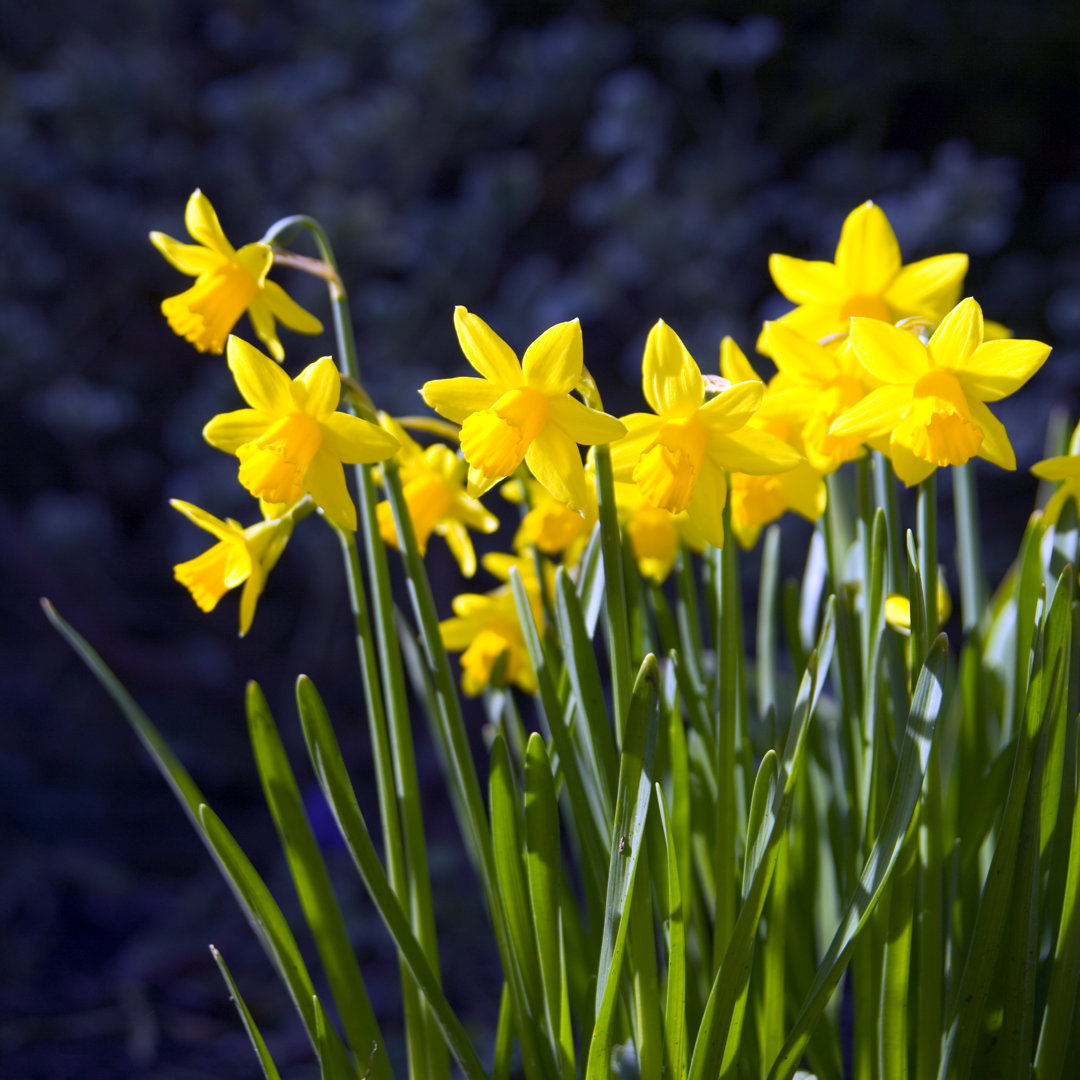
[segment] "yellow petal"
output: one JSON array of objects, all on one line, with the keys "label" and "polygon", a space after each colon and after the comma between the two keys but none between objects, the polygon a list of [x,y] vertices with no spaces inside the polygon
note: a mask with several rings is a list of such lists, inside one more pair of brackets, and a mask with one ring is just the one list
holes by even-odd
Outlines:
[{"label": "yellow petal", "polygon": [[241,593],[239,617],[239,635],[243,638],[248,632],[252,624],[258,600],[265,585],[266,576],[259,564],[255,563]]},{"label": "yellow petal", "polygon": [[903,316],[922,314],[933,316],[946,312],[956,303],[968,268],[968,257],[963,254],[947,254],[921,260],[903,267],[885,294],[885,301],[898,313]]},{"label": "yellow petal", "polygon": [[720,350],[720,360],[719,364],[721,375],[732,383],[736,383],[748,381],[761,381],[760,377],[755,371],[742,350],[731,336],[725,336],[722,340]]},{"label": "yellow petal", "polygon": [[263,294],[259,293],[250,302],[247,309],[247,313],[256,334],[270,352],[273,359],[280,364],[284,359],[284,350],[276,331],[276,324],[269,305],[266,301]]},{"label": "yellow petal", "polygon": [[[815,341],[837,333],[847,333],[850,323],[850,317],[842,315],[842,305],[834,302],[820,302],[815,301],[800,306],[774,320],[782,323]],[[766,335],[763,329],[755,346],[759,352],[769,355],[765,339]]]},{"label": "yellow petal", "polygon": [[338,525],[350,531],[355,530],[357,523],[355,507],[347,488],[342,464],[325,449],[321,449],[314,456],[305,473],[305,487],[315,503]]},{"label": "yellow petal", "polygon": [[1053,457],[1041,461],[1032,466],[1030,471],[1036,476],[1042,479],[1058,481],[1080,476],[1080,455],[1071,454]]},{"label": "yellow petal", "polygon": [[199,242],[229,258],[233,258],[236,252],[225,236],[209,199],[197,188],[189,198],[185,213],[185,224],[191,236]]},{"label": "yellow petal", "polygon": [[643,358],[643,393],[651,408],[658,414],[687,415],[701,406],[704,399],[704,387],[699,368],[677,335],[663,320],[659,320],[649,333]]},{"label": "yellow petal", "polygon": [[984,401],[998,401],[1019,389],[1045,362],[1051,350],[1049,346],[1035,340],[1012,339],[999,339],[985,342],[960,365],[948,365],[959,380],[967,396]]},{"label": "yellow petal", "polygon": [[716,465],[729,471],[746,473],[750,475],[767,475],[787,471],[803,460],[802,456],[788,444],[772,435],[751,427],[744,427],[731,434],[717,435],[710,433],[708,445],[708,458]]},{"label": "yellow petal", "polygon": [[798,304],[820,301],[842,304],[849,293],[844,278],[837,266],[831,263],[822,261],[810,261],[780,254],[772,254],[769,259],[769,271],[778,290],[787,298]]},{"label": "yellow petal", "polygon": [[469,312],[462,306],[457,306],[454,313],[455,328],[460,346],[470,364],[485,378],[503,388],[500,392],[523,385],[524,377],[516,356],[507,344],[479,317]]},{"label": "yellow petal", "polygon": [[258,440],[275,421],[274,415],[252,409],[242,409],[214,416],[204,427],[203,435],[208,443],[218,449],[233,454],[239,446]]},{"label": "yellow petal", "polygon": [[849,214],[843,225],[835,257],[836,264],[853,293],[860,295],[881,295],[896,277],[901,268],[901,255],[894,232],[883,211],[869,200]]},{"label": "yellow petal", "polygon": [[477,566],[474,546],[466,528],[459,522],[452,521],[439,525],[436,530],[443,534],[450,550],[456,561],[463,576],[470,578],[475,575]]},{"label": "yellow petal", "polygon": [[898,477],[906,486],[910,487],[922,482],[934,472],[936,465],[916,456],[905,446],[892,441],[889,450],[889,455],[894,471]]},{"label": "yellow petal", "polygon": [[875,379],[888,384],[913,383],[930,369],[926,346],[913,334],[875,319],[854,317],[851,321],[851,343],[860,362]]},{"label": "yellow petal", "polygon": [[700,474],[691,500],[686,515],[692,525],[707,543],[718,548],[723,546],[724,540],[723,512],[727,495],[727,484],[723,468],[707,457],[702,464]]},{"label": "yellow petal", "polygon": [[215,536],[220,540],[233,541],[237,540],[237,530],[227,522],[190,503],[176,499],[170,499],[170,505],[183,514],[194,523]]},{"label": "yellow petal", "polygon": [[662,418],[650,413],[635,413],[623,417],[622,421],[627,430],[627,435],[612,444],[611,451],[613,470],[626,475],[617,475],[616,479],[629,479],[629,474],[635,466],[640,455],[655,438],[664,422]]},{"label": "yellow petal", "polygon": [[840,375],[835,355],[814,340],[806,337],[790,326],[782,322],[765,322],[764,329],[766,345],[779,370],[800,380],[820,383],[830,381]]},{"label": "yellow petal", "polygon": [[386,460],[398,450],[399,444],[395,437],[377,425],[346,413],[334,412],[320,421],[319,426],[322,433],[325,450],[334,458],[346,464],[365,464]]},{"label": "yellow petal", "polygon": [[979,456],[1003,468],[1011,471],[1016,469],[1015,454],[1004,427],[983,402],[978,400],[970,400],[969,405],[972,419],[983,432],[983,440],[978,450]]},{"label": "yellow petal", "polygon": [[450,379],[431,380],[421,388],[420,394],[427,405],[446,418],[460,424],[471,414],[492,407],[503,393],[502,388],[489,380],[470,377],[458,377]]},{"label": "yellow petal", "polygon": [[888,435],[900,420],[913,397],[910,389],[900,386],[882,386],[872,392],[834,421],[828,433],[835,436],[855,435],[865,439]]},{"label": "yellow petal", "polygon": [[936,367],[951,370],[963,369],[972,355],[983,342],[983,322],[981,308],[975,300],[969,297],[961,302],[948,313],[929,340],[928,351]]},{"label": "yellow petal", "polygon": [[526,454],[526,463],[537,480],[557,499],[578,511],[584,511],[589,500],[584,469],[577,444],[559,428],[547,424],[532,442]]},{"label": "yellow petal", "polygon": [[184,244],[160,232],[154,231],[149,234],[150,241],[175,268],[186,274],[193,276],[213,269],[221,263],[222,257],[218,252],[201,245]]},{"label": "yellow petal", "polygon": [[325,356],[304,368],[295,381],[303,389],[294,394],[299,405],[302,402],[305,413],[322,420],[337,409],[340,399],[341,380],[336,364],[331,357]]},{"label": "yellow petal", "polygon": [[564,395],[576,386],[581,376],[583,361],[582,338],[579,319],[552,326],[542,334],[528,347],[522,361],[522,368],[526,384],[549,395]]},{"label": "yellow petal", "polygon": [[263,293],[275,318],[284,325],[295,331],[307,334],[319,334],[323,328],[321,321],[292,299],[279,284],[266,279],[263,283]]},{"label": "yellow petal", "polygon": [[265,281],[265,276],[271,266],[273,257],[270,246],[262,243],[251,243],[238,250],[234,261],[262,287]]},{"label": "yellow petal", "polygon": [[275,362],[253,346],[234,335],[229,336],[227,346],[227,360],[241,394],[252,408],[276,415],[285,415],[296,410],[289,377]]},{"label": "yellow petal", "polygon": [[589,408],[569,395],[549,398],[549,422],[555,423],[576,443],[588,445],[606,444],[623,437],[628,432],[622,421],[605,413]]},{"label": "yellow petal", "polygon": [[735,383],[728,389],[718,394],[703,405],[696,413],[697,420],[707,428],[710,433],[724,434],[743,428],[749,420],[760,408],[765,392],[764,384],[759,380]]}]

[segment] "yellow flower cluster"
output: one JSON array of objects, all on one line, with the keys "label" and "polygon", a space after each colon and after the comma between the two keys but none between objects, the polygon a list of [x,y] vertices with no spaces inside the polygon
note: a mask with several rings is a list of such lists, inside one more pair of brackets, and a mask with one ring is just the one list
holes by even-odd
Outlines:
[{"label": "yellow flower cluster", "polygon": [[[420,554],[433,534],[443,537],[467,578],[478,568],[469,530],[492,533],[499,522],[478,500],[501,480],[503,495],[523,511],[510,555],[483,560],[504,583],[487,594],[460,594],[441,630],[447,648],[461,652],[464,691],[474,695],[495,681],[536,689],[507,576],[511,562],[522,571],[537,627],[542,627],[548,559],[573,569],[598,523],[596,481],[579,448],[609,445],[618,517],[643,577],[662,584],[680,553],[724,544],[726,518],[739,544],[752,546],[762,527],[790,510],[813,522],[825,511],[827,475],[871,448],[886,454],[903,483],[918,484],[940,466],[962,464],[978,456],[1010,470],[1017,464],[1005,430],[988,406],[1020,388],[1045,363],[1050,347],[1036,341],[1013,340],[1001,326],[986,323],[975,299],[959,299],[968,257],[951,253],[904,265],[893,230],[881,209],[868,201],[845,220],[833,263],[773,254],[769,271],[793,310],[764,326],[757,344],[776,371],[763,380],[731,337],[721,342],[718,374],[704,374],[673,328],[660,319],[647,334],[641,368],[645,410],[617,418],[602,411],[584,360],[581,328],[577,319],[551,326],[518,356],[481,318],[459,306],[453,316],[459,346],[476,375],[428,381],[420,391],[424,401],[449,422],[412,420],[421,429],[441,426],[457,434],[457,445],[419,443],[400,422],[382,414],[377,425],[340,410],[342,383],[334,361],[324,356],[291,379],[276,362],[237,337],[228,337],[227,360],[247,408],[216,416],[204,428],[207,441],[238,458],[238,480],[260,502],[264,520],[246,529],[181,502],[174,505],[219,540],[213,549],[175,569],[202,608],[209,611],[226,590],[242,583],[241,631],[247,630],[267,574],[287,542],[299,504],[317,508],[341,529],[355,530],[357,520],[342,464],[375,463],[395,456]],[[231,248],[206,197],[196,191],[188,204],[186,226],[198,245],[185,245],[155,232],[150,237],[172,264],[197,278],[191,290],[162,304],[172,329],[202,350],[219,351],[244,311],[278,362],[284,358],[274,321],[313,334],[322,326],[267,278],[275,251],[264,243]],[[1074,435],[1071,453],[1036,465],[1037,475],[1065,482],[1044,512],[1055,519],[1067,497],[1080,497],[1080,435]],[[386,545],[400,544],[388,502],[377,505],[377,531]],[[894,598],[893,622],[902,624],[902,598]]]}]

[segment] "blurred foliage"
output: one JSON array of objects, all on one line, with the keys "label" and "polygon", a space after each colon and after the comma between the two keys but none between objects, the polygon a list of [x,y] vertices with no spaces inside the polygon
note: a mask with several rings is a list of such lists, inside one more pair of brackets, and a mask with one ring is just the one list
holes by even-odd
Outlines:
[{"label": "blurred foliage", "polygon": [[[201,443],[201,424],[236,400],[219,358],[198,355],[168,331],[157,305],[185,284],[146,242],[152,227],[181,236],[183,205],[193,187],[204,188],[236,243],[258,238],[275,217],[302,210],[319,218],[333,239],[349,286],[368,389],[383,407],[413,410],[421,382],[461,367],[450,314],[462,302],[518,346],[560,318],[582,317],[587,362],[606,387],[628,380],[605,404],[614,412],[633,406],[644,334],[658,315],[671,322],[706,369],[725,332],[749,349],[760,321],[784,309],[766,274],[770,251],[829,258],[845,213],[869,196],[885,206],[908,260],[957,249],[974,256],[968,286],[991,317],[1056,346],[1051,362],[1005,418],[1023,467],[1041,455],[1045,417],[1055,401],[1076,414],[1080,346],[1080,99],[1076,95],[1080,10],[1068,0],[1021,2],[727,2],[642,2],[484,3],[479,0],[183,0],[96,0],[92,5],[44,0],[5,14],[0,76],[0,360],[0,559],[11,582],[0,601],[0,696],[19,720],[0,735],[0,781],[53,812],[13,823],[15,834],[58,838],[72,806],[57,793],[144,782],[126,735],[105,711],[45,631],[34,601],[44,592],[102,649],[166,730],[182,731],[192,769],[212,789],[250,779],[238,713],[240,677],[254,675],[283,701],[296,671],[310,672],[334,706],[358,705],[341,590],[336,552],[326,530],[301,529],[260,608],[258,631],[238,651],[231,605],[205,618],[171,579],[171,563],[194,554],[200,538],[165,503],[173,495],[247,522],[254,518],[230,460]],[[1021,473],[984,487],[984,509],[1010,529],[999,550],[1013,552],[1034,485]],[[220,716],[237,717],[231,754],[200,761],[200,731],[227,729]],[[285,337],[290,369],[330,349],[329,340]],[[281,281],[325,318],[317,283],[282,270]],[[96,803],[88,823],[114,812]]]}]

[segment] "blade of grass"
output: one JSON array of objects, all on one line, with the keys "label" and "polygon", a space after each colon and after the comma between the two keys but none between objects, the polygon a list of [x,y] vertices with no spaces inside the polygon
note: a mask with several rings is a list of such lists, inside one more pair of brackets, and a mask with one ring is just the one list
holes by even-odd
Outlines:
[{"label": "blade of grass", "polygon": [[211,945],[210,950],[213,957],[229,990],[230,996],[236,1007],[242,1022],[258,1058],[266,1080],[280,1080],[280,1075],[263,1038],[222,956],[215,946]]}]

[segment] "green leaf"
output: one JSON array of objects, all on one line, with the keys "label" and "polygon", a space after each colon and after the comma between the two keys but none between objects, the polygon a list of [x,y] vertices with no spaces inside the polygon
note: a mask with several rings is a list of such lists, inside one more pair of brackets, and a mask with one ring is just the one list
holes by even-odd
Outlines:
[{"label": "green leaf", "polygon": [[677,840],[665,804],[661,786],[656,784],[655,794],[664,830],[666,844],[668,905],[666,914],[667,958],[667,973],[664,1010],[664,1042],[666,1075],[674,1080],[682,1080],[686,1076],[688,1043],[686,1007],[686,941],[684,911]]},{"label": "green leaf", "polygon": [[260,1063],[266,1080],[280,1080],[280,1076],[263,1038],[222,956],[215,946],[211,945],[210,950],[226,984]]},{"label": "green leaf", "polygon": [[317,946],[350,1046],[358,1053],[373,1043],[380,1048],[373,1062],[372,1077],[389,1080],[391,1074],[385,1047],[330,879],[306,814],[296,781],[267,703],[257,683],[250,682],[247,689],[247,711],[250,735],[263,791],[284,850],[308,925]]},{"label": "green leaf", "polygon": [[947,641],[942,634],[930,649],[919,677],[908,718],[895,781],[883,818],[882,828],[870,852],[857,885],[847,904],[839,926],[825,955],[780,1054],[770,1069],[769,1080],[787,1080],[794,1072],[813,1028],[842,975],[857,938],[876,906],[897,862],[901,847],[919,799],[926,767],[944,697],[944,681],[947,664]]}]

